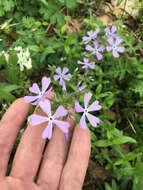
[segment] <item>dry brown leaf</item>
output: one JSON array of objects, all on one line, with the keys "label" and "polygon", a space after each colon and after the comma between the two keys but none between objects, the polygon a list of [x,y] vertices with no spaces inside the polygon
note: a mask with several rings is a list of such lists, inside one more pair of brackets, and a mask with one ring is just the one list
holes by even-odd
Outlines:
[{"label": "dry brown leaf", "polygon": [[120,146],[122,149],[124,154],[126,154],[130,152],[130,144],[126,143],[127,144],[120,144]]},{"label": "dry brown leaf", "polygon": [[109,173],[103,168],[105,167],[103,167],[97,163],[91,160],[90,160],[88,168],[88,171],[91,177],[95,179],[94,180],[100,179],[104,181],[105,180],[109,177]]},{"label": "dry brown leaf", "polygon": [[[117,18],[120,14],[124,14],[128,16],[129,15],[133,16],[131,17],[136,17],[138,14],[138,8],[133,8],[134,4],[135,1],[133,0],[123,0],[121,4],[118,6],[117,5],[118,0],[112,0],[111,3],[112,8],[110,7],[111,8],[114,15],[116,15]],[[140,6],[140,3],[139,3],[135,6]]]},{"label": "dry brown leaf", "polygon": [[81,19],[76,19],[70,18],[72,19],[67,20],[66,24],[67,26],[67,35],[70,35],[74,33],[79,33],[82,27],[82,23]]},{"label": "dry brown leaf", "polygon": [[96,19],[102,21],[103,25],[107,26],[108,24],[112,24],[113,23],[113,19],[109,16],[107,15],[103,15],[101,16],[97,16]]}]

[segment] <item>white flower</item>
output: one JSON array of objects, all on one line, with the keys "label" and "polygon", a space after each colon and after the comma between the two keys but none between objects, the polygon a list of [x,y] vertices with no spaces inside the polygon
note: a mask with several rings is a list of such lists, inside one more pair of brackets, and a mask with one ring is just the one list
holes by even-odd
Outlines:
[{"label": "white flower", "polygon": [[4,50],[0,52],[0,56],[4,56],[7,63],[8,63],[9,59],[9,54],[5,51]]},{"label": "white flower", "polygon": [[22,51],[22,47],[20,46],[18,46],[13,49],[16,51]]},{"label": "white flower", "polygon": [[22,47],[18,46],[19,47],[15,47],[14,50],[17,51],[18,63],[20,66],[20,70],[23,71],[25,66],[27,69],[31,69],[32,67],[32,61],[30,55],[29,49],[28,48],[24,49]]}]

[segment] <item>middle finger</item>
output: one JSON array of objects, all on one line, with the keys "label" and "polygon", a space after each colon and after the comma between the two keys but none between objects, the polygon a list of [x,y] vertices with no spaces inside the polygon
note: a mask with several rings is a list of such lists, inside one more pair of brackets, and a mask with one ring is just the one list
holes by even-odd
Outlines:
[{"label": "middle finger", "polygon": [[[41,166],[40,171],[37,182],[43,190],[47,190],[48,189],[53,190],[57,190],[59,183],[61,175],[65,161],[66,158],[69,141],[68,142],[68,143],[66,142],[65,137],[62,131],[56,127],[55,127],[54,131],[53,136],[48,145],[44,154],[44,158]],[[70,137],[74,123],[74,119],[73,119],[69,117],[67,119],[67,123],[68,121],[70,125],[69,132],[69,140],[70,138]],[[75,114],[75,112],[71,107],[69,111],[73,114]]]},{"label": "middle finger", "polygon": [[[28,125],[28,126],[24,133],[22,137],[19,145],[15,155],[10,176],[17,178],[26,180],[31,181],[33,181],[36,175],[37,171],[38,170],[42,155],[46,140],[41,138],[42,134],[42,133],[46,125],[46,123],[45,123],[34,126],[32,126]],[[35,114],[41,114],[41,110],[35,110]]]}]

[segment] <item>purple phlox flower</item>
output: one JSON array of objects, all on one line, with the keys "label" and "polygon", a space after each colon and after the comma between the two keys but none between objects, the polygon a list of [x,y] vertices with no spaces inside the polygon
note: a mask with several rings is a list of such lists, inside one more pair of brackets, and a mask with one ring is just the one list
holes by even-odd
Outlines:
[{"label": "purple phlox flower", "polygon": [[107,46],[106,49],[108,52],[112,50],[113,52],[113,56],[116,58],[120,57],[119,56],[118,52],[123,53],[125,49],[123,46],[118,46],[122,41],[122,39],[118,38],[117,37],[115,41],[111,36],[109,39],[108,37],[108,41],[110,45],[111,46]]},{"label": "purple phlox flower", "polygon": [[92,96],[92,93],[88,92],[90,93],[86,93],[84,97],[84,107],[86,108],[82,108],[80,104],[78,103],[80,102],[75,102],[75,108],[76,112],[83,112],[83,114],[80,120],[80,127],[83,129],[87,129],[86,121],[85,120],[85,116],[87,117],[90,123],[93,127],[96,127],[99,122],[100,122],[99,118],[96,117],[90,114],[89,112],[94,111],[100,110],[101,108],[101,106],[100,106],[98,101],[97,100],[92,103],[89,107],[87,107],[90,100]]},{"label": "purple phlox flower", "polygon": [[87,35],[89,36],[84,36],[82,39],[82,40],[84,43],[85,44],[86,44],[92,40],[93,39],[94,40],[97,36],[100,31],[99,27],[98,30],[97,28],[95,32],[94,32],[91,30],[87,32]]},{"label": "purple phlox flower", "polygon": [[96,55],[98,60],[101,60],[103,57],[101,53],[99,52],[103,52],[105,48],[104,45],[100,45],[100,47],[98,47],[98,42],[96,39],[93,43],[94,45],[94,49],[92,46],[88,45],[86,45],[85,49],[86,47],[86,50],[93,52],[89,55]]},{"label": "purple phlox flower", "polygon": [[66,67],[64,67],[63,70],[63,72],[60,67],[59,67],[55,70],[57,74],[55,75],[54,76],[54,80],[60,80],[60,84],[63,88],[63,90],[66,90],[66,85],[64,80],[65,80],[69,81],[71,78],[71,74],[65,74],[70,70]]},{"label": "purple phlox flower", "polygon": [[116,33],[115,33],[117,29],[117,27],[116,26],[112,26],[111,30],[109,27],[105,28],[106,35],[109,37],[118,38],[120,36]]},{"label": "purple phlox flower", "polygon": [[82,68],[84,69],[88,69],[89,68],[94,69],[95,65],[95,62],[89,62],[89,59],[85,58],[84,58],[82,63],[79,59],[77,63],[83,65]]},{"label": "purple phlox flower", "polygon": [[66,116],[68,112],[63,106],[59,106],[56,111],[54,115],[51,114],[51,105],[49,100],[45,100],[44,103],[42,100],[39,104],[41,108],[47,115],[48,116],[43,116],[35,114],[31,115],[30,118],[30,125],[33,126],[38,125],[42,123],[48,122],[48,123],[45,129],[42,134],[42,138],[44,139],[46,138],[51,139],[52,135],[52,130],[54,125],[55,125],[60,129],[66,134],[68,133],[68,129],[70,126],[68,122],[59,120],[57,118],[61,117]]},{"label": "purple phlox flower", "polygon": [[41,92],[40,89],[37,83],[35,83],[32,85],[33,86],[29,88],[29,91],[37,95],[35,96],[26,96],[24,97],[24,101],[28,103],[32,102],[32,105],[37,105],[42,99],[42,97],[46,97],[48,93],[50,93],[52,89],[52,87],[48,90],[47,90],[49,86],[51,81],[50,78],[44,77],[42,79],[42,88]]},{"label": "purple phlox flower", "polygon": [[79,88],[79,89],[74,92],[77,93],[82,91],[89,85],[86,84],[80,87]]},{"label": "purple phlox flower", "polygon": [[[82,86],[77,89],[73,94],[79,93],[80,92],[84,90],[88,85],[86,84]],[[77,86],[78,86],[78,85],[77,84]]]}]

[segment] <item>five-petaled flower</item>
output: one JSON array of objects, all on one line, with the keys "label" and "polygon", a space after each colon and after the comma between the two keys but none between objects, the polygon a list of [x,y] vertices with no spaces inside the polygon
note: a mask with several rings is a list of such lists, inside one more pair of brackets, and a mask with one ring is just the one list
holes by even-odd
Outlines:
[{"label": "five-petaled flower", "polygon": [[26,96],[24,97],[24,101],[28,103],[32,102],[32,105],[37,105],[42,99],[42,97],[46,97],[48,93],[50,93],[52,89],[52,87],[48,90],[47,90],[49,86],[51,81],[50,78],[44,77],[42,79],[42,90],[41,92],[37,83],[34,83],[32,86],[32,87],[29,88],[29,91],[37,95],[35,96]]},{"label": "five-petaled flower", "polygon": [[108,38],[110,37],[117,38],[120,36],[116,33],[115,33],[117,29],[117,27],[116,26],[112,26],[111,30],[109,27],[105,28],[106,36],[107,34]]},{"label": "five-petaled flower", "polygon": [[95,40],[97,36],[100,31],[99,27],[98,30],[97,28],[95,32],[94,32],[91,30],[87,32],[87,35],[89,36],[84,36],[82,39],[82,40],[84,43],[85,44],[86,44],[92,40]]},{"label": "five-petaled flower", "polygon": [[89,68],[94,69],[95,65],[95,62],[89,62],[89,59],[88,58],[84,58],[82,63],[79,59],[77,63],[83,65],[82,68],[84,69],[88,69]]},{"label": "five-petaled flower", "polygon": [[44,139],[46,138],[51,139],[52,135],[53,126],[55,125],[60,129],[67,135],[68,133],[68,129],[70,126],[68,122],[59,120],[55,118],[57,118],[62,117],[67,115],[68,111],[62,106],[59,106],[56,111],[54,115],[51,114],[51,105],[49,100],[44,100],[46,101],[41,101],[39,104],[41,108],[47,115],[48,116],[43,116],[35,114],[31,115],[29,119],[31,127],[32,126],[38,125],[42,123],[46,123],[47,121],[47,125],[46,127],[42,134],[42,138]]},{"label": "five-petaled flower", "polygon": [[100,45],[100,47],[98,47],[98,42],[96,39],[93,43],[94,45],[94,49],[92,46],[88,45],[84,48],[86,48],[86,50],[93,52],[89,54],[92,55],[96,55],[98,60],[101,60],[103,57],[101,53],[99,52],[103,52],[105,48],[104,45]]},{"label": "five-petaled flower", "polygon": [[64,80],[65,80],[69,81],[71,78],[71,74],[65,74],[70,70],[66,67],[64,67],[63,70],[63,72],[60,67],[59,67],[55,70],[57,74],[55,75],[54,76],[54,80],[60,80],[60,84],[63,88],[63,90],[66,90],[66,85]]},{"label": "five-petaled flower", "polygon": [[82,108],[80,104],[78,103],[80,102],[75,102],[75,108],[76,112],[83,112],[83,114],[80,121],[80,127],[83,129],[87,129],[87,125],[85,120],[85,116],[87,117],[90,123],[93,127],[96,127],[99,122],[100,122],[99,118],[96,117],[90,114],[89,112],[94,111],[100,110],[101,108],[101,106],[100,106],[98,101],[97,100],[92,103],[89,107],[87,107],[90,100],[92,96],[92,93],[88,92],[90,93],[86,93],[84,97],[84,107],[86,108]]},{"label": "five-petaled flower", "polygon": [[108,37],[108,41],[110,45],[111,46],[107,46],[106,49],[108,52],[112,50],[113,51],[113,55],[116,59],[117,58],[119,57],[119,53],[117,52],[123,53],[125,49],[123,46],[119,46],[119,45],[122,41],[122,39],[118,38],[117,37],[115,41],[111,36],[109,39]]},{"label": "five-petaled flower", "polygon": [[[86,84],[84,85],[79,87],[74,93],[77,93],[82,91],[89,85]],[[78,86],[78,85],[77,84],[77,86]]]}]

